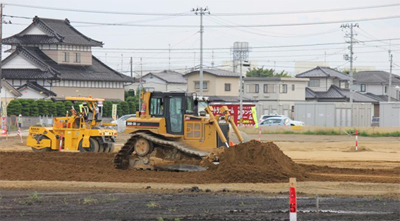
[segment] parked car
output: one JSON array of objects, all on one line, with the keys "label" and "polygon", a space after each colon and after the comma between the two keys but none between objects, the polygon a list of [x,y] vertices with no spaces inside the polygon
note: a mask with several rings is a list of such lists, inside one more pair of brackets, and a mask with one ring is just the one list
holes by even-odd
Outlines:
[{"label": "parked car", "polygon": [[270,117],[260,123],[260,126],[271,126],[275,125],[290,126],[304,126],[304,122],[298,121],[294,121],[287,117]]},{"label": "parked car", "polygon": [[128,114],[130,115],[125,115],[121,117],[116,120],[112,121],[112,123],[116,123],[117,125],[115,129],[119,132],[124,132],[124,131],[126,127],[126,120],[132,117],[134,117],[137,115],[135,114]]},{"label": "parked car", "polygon": [[379,117],[373,117],[371,123],[371,127],[374,127],[379,126]]},{"label": "parked car", "polygon": [[259,120],[259,122],[262,122],[267,119],[271,117],[285,117],[283,115],[271,114],[267,115],[262,115]]}]

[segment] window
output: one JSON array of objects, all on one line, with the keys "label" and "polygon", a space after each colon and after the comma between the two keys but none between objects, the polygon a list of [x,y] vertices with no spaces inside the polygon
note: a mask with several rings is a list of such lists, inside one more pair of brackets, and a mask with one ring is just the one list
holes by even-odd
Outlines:
[{"label": "window", "polygon": [[[195,81],[195,89],[199,90],[200,88],[200,82],[199,81]],[[208,89],[208,82],[204,82],[203,80],[203,89]]]},{"label": "window", "polygon": [[247,92],[250,93],[259,93],[259,85],[257,84],[249,84],[247,88]]},{"label": "window", "polygon": [[163,99],[161,98],[151,98],[150,103],[150,115],[163,115],[163,108],[164,110],[163,103]]},{"label": "window", "polygon": [[273,84],[265,84],[263,85],[264,89],[264,93],[275,93],[275,85]]},{"label": "window", "polygon": [[295,91],[295,84],[292,84],[292,91]]},{"label": "window", "polygon": [[341,80],[339,83],[339,87],[344,89],[348,89],[349,87],[349,82],[346,80]]},{"label": "window", "polygon": [[366,92],[366,85],[365,84],[361,84],[361,92]]},{"label": "window", "polygon": [[310,79],[309,83],[308,84],[309,87],[319,87],[320,85],[320,79]]},{"label": "window", "polygon": [[81,54],[80,53],[76,53],[75,56],[75,63],[81,63]]},{"label": "window", "polygon": [[279,92],[283,93],[287,93],[287,84],[282,84],[281,87],[281,91]]},{"label": "window", "polygon": [[69,62],[69,52],[64,52],[64,57],[63,62]]},{"label": "window", "polygon": [[225,91],[231,91],[231,84],[227,83],[225,83]]},{"label": "window", "polygon": [[387,86],[385,86],[384,88],[384,92],[386,95],[387,91]]}]

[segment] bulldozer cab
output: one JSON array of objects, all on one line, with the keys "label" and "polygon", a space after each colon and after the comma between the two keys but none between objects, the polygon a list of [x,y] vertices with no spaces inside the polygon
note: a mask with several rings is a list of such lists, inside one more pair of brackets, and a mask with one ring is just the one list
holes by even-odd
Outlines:
[{"label": "bulldozer cab", "polygon": [[[166,123],[166,127],[167,133],[177,135],[184,135],[184,114],[194,114],[194,104],[193,97],[186,94],[182,92],[169,92],[165,93],[159,92],[153,92],[150,94],[149,92],[148,95],[150,96],[148,100],[149,104],[145,104],[148,108],[148,115],[151,117],[156,117],[165,118]],[[145,101],[148,99],[144,99]]]}]

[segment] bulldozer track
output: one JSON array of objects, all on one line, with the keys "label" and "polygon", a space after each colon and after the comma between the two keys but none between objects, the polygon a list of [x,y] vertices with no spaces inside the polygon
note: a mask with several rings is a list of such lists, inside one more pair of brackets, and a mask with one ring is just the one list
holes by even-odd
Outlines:
[{"label": "bulldozer track", "polygon": [[171,141],[156,137],[154,135],[147,133],[135,133],[124,145],[121,149],[116,155],[114,159],[114,165],[116,169],[127,169],[129,166],[129,156],[132,154],[134,145],[138,138],[142,138],[146,139],[159,146],[169,146],[175,148],[180,151],[188,154],[197,156],[201,157],[205,157],[209,155],[209,152],[197,150],[190,147],[179,141]]}]

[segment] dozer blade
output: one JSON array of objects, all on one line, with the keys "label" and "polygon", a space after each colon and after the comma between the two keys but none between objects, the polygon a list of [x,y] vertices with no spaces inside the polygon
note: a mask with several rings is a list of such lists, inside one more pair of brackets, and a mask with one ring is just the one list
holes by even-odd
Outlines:
[{"label": "dozer blade", "polygon": [[174,164],[170,165],[159,165],[154,167],[158,170],[168,171],[181,172],[201,171],[203,171],[207,170],[207,168],[200,166],[196,165],[182,164]]}]

